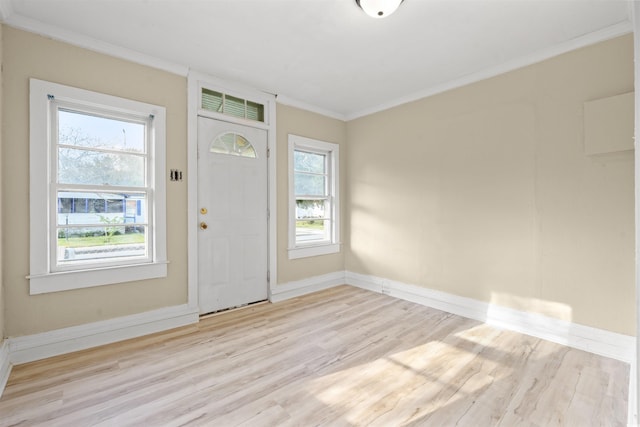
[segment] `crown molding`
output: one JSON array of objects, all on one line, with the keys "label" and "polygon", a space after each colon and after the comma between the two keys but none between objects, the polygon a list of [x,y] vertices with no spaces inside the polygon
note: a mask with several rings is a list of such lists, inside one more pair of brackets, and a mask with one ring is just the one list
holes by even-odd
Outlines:
[{"label": "crown molding", "polygon": [[285,95],[278,94],[276,99],[278,103],[289,106],[302,109],[308,111],[322,115],[331,118],[343,121],[347,121],[347,116],[343,114],[339,113],[297,100],[293,98],[288,97]]},{"label": "crown molding", "polygon": [[370,115],[402,105],[490,78],[552,58],[577,49],[585,47],[633,32],[632,22],[628,20],[573,39],[516,59],[446,82],[406,96],[395,99],[383,104],[346,115],[345,120],[348,121]]},{"label": "crown molding", "polygon": [[13,13],[11,6],[10,0],[0,0],[0,17],[4,23],[14,28],[23,30],[93,51],[126,60],[131,62],[165,71],[182,76],[186,77],[189,71],[189,67],[173,62],[165,60],[130,49],[111,44],[100,40],[73,32]]}]

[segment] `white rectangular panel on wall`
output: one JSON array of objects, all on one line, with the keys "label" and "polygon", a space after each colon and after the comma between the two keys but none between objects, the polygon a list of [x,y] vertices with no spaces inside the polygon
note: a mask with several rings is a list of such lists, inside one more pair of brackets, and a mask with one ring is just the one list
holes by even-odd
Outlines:
[{"label": "white rectangular panel on wall", "polygon": [[634,129],[634,91],[625,94],[584,102],[584,128],[585,154],[590,155],[610,153],[635,149],[633,137]]}]

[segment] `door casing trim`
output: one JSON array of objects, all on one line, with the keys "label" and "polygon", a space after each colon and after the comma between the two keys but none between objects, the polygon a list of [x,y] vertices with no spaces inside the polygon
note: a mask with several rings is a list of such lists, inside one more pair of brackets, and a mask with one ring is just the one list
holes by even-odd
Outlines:
[{"label": "door casing trim", "polygon": [[[190,308],[199,309],[198,286],[198,213],[197,198],[198,192],[197,119],[199,112],[199,95],[201,86],[226,93],[231,93],[253,101],[257,101],[265,104],[265,123],[257,122],[253,123],[249,121],[228,116],[218,116],[221,120],[255,127],[267,130],[267,147],[269,154],[267,164],[268,181],[267,186],[268,198],[267,205],[269,210],[268,225],[268,260],[269,278],[267,291],[269,300],[271,300],[274,288],[277,283],[277,203],[276,180],[276,99],[275,95],[270,94],[194,71],[190,71],[187,78],[187,208],[188,222],[187,226],[188,270],[188,300],[187,304]],[[203,114],[208,117],[216,118],[214,113]]]}]

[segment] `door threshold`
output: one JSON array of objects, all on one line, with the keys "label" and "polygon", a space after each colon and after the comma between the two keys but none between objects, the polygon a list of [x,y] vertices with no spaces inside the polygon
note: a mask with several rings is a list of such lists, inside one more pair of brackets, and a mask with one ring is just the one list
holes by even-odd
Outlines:
[{"label": "door threshold", "polygon": [[200,315],[198,320],[202,320],[217,316],[218,315],[226,313],[233,311],[239,311],[248,308],[269,303],[269,299],[266,300],[258,301],[246,304],[240,306],[232,307]]}]

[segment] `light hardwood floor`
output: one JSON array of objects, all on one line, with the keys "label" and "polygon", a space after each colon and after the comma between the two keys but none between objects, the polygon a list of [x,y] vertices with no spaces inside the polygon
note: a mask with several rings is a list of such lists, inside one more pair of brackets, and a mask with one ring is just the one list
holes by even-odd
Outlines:
[{"label": "light hardwood floor", "polygon": [[499,330],[464,318],[386,296],[346,286],[340,287],[276,304],[264,304],[207,318],[193,326],[14,367],[0,405],[0,426],[178,426],[182,425],[247,426],[367,426],[473,426],[626,425],[629,365],[512,332]]}]

